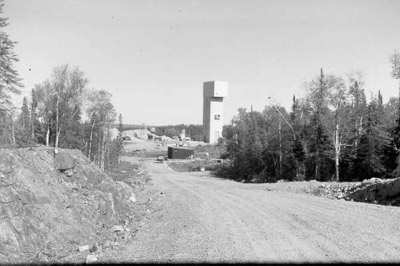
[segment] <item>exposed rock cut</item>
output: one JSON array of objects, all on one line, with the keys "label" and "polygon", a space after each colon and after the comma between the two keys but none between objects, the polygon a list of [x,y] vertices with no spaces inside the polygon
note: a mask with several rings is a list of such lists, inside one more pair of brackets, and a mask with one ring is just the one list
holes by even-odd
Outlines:
[{"label": "exposed rock cut", "polygon": [[[20,262],[53,261],[73,251],[77,252],[78,247],[88,244],[97,243],[104,243],[105,239],[97,239],[101,236],[113,235],[110,228],[128,219],[130,206],[135,203],[129,200],[133,192],[132,187],[121,181],[116,181],[102,172],[77,150],[61,150],[56,154],[50,149],[43,147],[35,149],[0,150],[0,262],[16,263]],[[58,170],[65,171],[73,169],[73,175],[66,175]]]}]

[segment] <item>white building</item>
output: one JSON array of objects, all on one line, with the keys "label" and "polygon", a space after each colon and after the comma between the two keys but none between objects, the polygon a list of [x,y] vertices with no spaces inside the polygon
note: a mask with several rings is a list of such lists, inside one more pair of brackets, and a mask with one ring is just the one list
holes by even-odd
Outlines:
[{"label": "white building", "polygon": [[223,121],[223,98],[228,97],[228,83],[224,81],[212,81],[208,82],[203,82],[203,124],[204,142],[213,144],[218,142],[218,138],[222,137]]}]

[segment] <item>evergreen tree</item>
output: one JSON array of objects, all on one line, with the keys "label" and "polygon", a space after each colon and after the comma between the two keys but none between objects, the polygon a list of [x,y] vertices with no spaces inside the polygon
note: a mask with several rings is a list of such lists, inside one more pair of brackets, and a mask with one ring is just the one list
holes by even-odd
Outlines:
[{"label": "evergreen tree", "polygon": [[386,165],[391,171],[394,176],[400,176],[400,98],[399,96],[398,106],[397,117],[395,125],[392,129],[391,132],[391,146],[390,144],[387,150],[386,148],[386,158],[388,158],[387,162],[386,160]]},{"label": "evergreen tree", "polygon": [[305,162],[306,156],[303,145],[304,137],[300,134],[301,128],[301,107],[298,99],[294,95],[293,97],[292,110],[290,114],[290,119],[293,126],[293,131],[294,138],[292,146],[292,150],[295,160],[296,176],[296,180],[300,181],[305,179]]},{"label": "evergreen tree", "polygon": [[348,131],[348,135],[347,142],[350,144],[344,147],[344,149],[341,170],[345,177],[341,180],[351,181],[356,178],[358,170],[357,161],[357,156],[358,150],[362,135],[364,134],[367,114],[367,105],[366,100],[365,93],[363,88],[364,84],[361,73],[360,72],[354,73],[348,76],[349,80],[349,92],[350,96],[349,113],[349,124],[347,125]]},{"label": "evergreen tree", "polygon": [[333,152],[332,144],[329,141],[329,137],[327,129],[328,121],[335,121],[328,107],[330,98],[329,97],[330,90],[333,86],[330,84],[333,79],[324,77],[323,69],[321,69],[319,77],[311,81],[309,85],[310,92],[309,95],[309,99],[312,105],[312,112],[310,126],[310,134],[308,144],[309,155],[307,162],[307,176],[313,177],[315,179],[321,181],[330,180],[332,175],[334,175],[332,171],[334,169],[332,164]]},{"label": "evergreen tree", "polygon": [[[390,160],[385,164],[394,169],[392,173],[395,177],[400,175],[400,86],[399,84],[398,109],[396,123],[391,132],[392,138],[392,142],[391,149],[388,149],[387,154],[390,159],[396,156],[396,161]],[[398,79],[400,82],[400,53],[394,51],[394,53],[390,56],[390,60],[392,64],[392,70],[391,74],[394,79]]]},{"label": "evergreen tree", "polygon": [[23,99],[23,104],[21,108],[21,112],[18,119],[17,123],[17,127],[16,132],[17,130],[16,138],[18,146],[23,147],[24,147],[32,143],[30,125],[30,115],[27,98],[25,96]]},{"label": "evergreen tree", "polygon": [[65,127],[63,127],[60,133],[60,147],[62,148],[75,149],[79,149],[83,151],[85,150],[84,131],[81,121],[81,112],[80,108],[77,104],[73,110],[66,114],[67,118],[64,123],[65,123]]},{"label": "evergreen tree", "polygon": [[396,51],[395,50],[391,56],[390,55],[390,59],[392,66],[392,70],[391,74],[393,78],[398,79],[400,79],[400,53]]},{"label": "evergreen tree", "polygon": [[[15,54],[14,50],[16,42],[10,41],[8,34],[3,29],[8,25],[7,18],[0,17],[0,63],[1,67],[0,76],[0,108],[2,109],[6,108],[7,105],[11,104],[10,101],[11,94],[20,94],[20,87],[24,86],[20,82],[21,80],[18,76],[18,72],[14,68],[14,63],[18,61],[17,55]],[[0,14],[2,14],[4,6],[4,1],[0,0]]]},{"label": "evergreen tree", "polygon": [[387,131],[385,131],[382,125],[383,116],[382,107],[382,98],[380,92],[377,98],[372,100],[368,106],[367,118],[365,132],[362,136],[360,142],[358,149],[356,163],[356,175],[360,181],[361,180],[373,177],[386,177],[386,169],[383,163],[384,150],[390,143],[391,139]]},{"label": "evergreen tree", "polygon": [[118,135],[121,140],[122,138],[123,131],[124,129],[122,119],[122,115],[120,114],[119,113],[118,122],[119,120],[118,129]]},{"label": "evergreen tree", "polygon": [[321,123],[319,111],[313,114],[310,127],[311,127],[311,134],[309,140],[309,154],[307,162],[307,176],[312,177],[319,181],[325,181],[330,180],[333,173],[334,165],[330,155],[332,149],[329,140],[328,141],[329,136],[327,135],[322,122]]},{"label": "evergreen tree", "polygon": [[31,96],[30,115],[30,121],[31,137],[32,141],[36,143],[38,142],[37,140],[40,130],[40,123],[38,120],[37,107],[38,109],[38,99],[36,91],[33,88],[31,91]]},{"label": "evergreen tree", "polygon": [[[14,123],[13,119],[14,115],[13,106],[11,102],[11,95],[20,93],[20,88],[23,86],[17,72],[14,67],[14,63],[18,61],[17,55],[15,54],[14,50],[16,42],[11,41],[8,35],[3,29],[8,25],[7,18],[0,17],[0,64],[1,68],[0,75],[0,144],[15,144]],[[3,14],[4,1],[0,0],[0,14]]]},{"label": "evergreen tree", "polygon": [[[263,149],[259,134],[259,127],[256,116],[255,112],[251,112],[249,118],[246,122],[247,126],[246,127],[247,129],[246,136],[244,140],[244,157],[247,161],[247,165],[246,174],[247,178],[254,178],[259,179],[259,176],[258,176],[263,169],[263,165],[262,154]],[[257,113],[258,116],[262,114]]]}]

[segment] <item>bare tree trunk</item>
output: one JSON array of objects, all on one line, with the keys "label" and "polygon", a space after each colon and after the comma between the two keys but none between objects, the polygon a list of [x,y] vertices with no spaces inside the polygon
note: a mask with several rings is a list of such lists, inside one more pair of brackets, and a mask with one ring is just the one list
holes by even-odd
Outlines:
[{"label": "bare tree trunk", "polygon": [[102,127],[100,127],[99,130],[98,143],[96,159],[98,161],[96,162],[100,169],[101,167],[101,160],[102,144]]},{"label": "bare tree trunk", "polygon": [[50,146],[49,145],[50,131],[50,126],[49,122],[47,126],[46,139],[46,147]]},{"label": "bare tree trunk", "polygon": [[12,141],[13,145],[16,145],[15,132],[14,124],[13,119],[13,115],[12,113],[13,111],[10,112],[11,129],[11,133]]},{"label": "bare tree trunk", "polygon": [[107,131],[107,136],[106,140],[107,146],[107,165],[109,169],[110,166],[110,153],[109,149],[110,145],[109,141],[110,139],[110,124],[108,124]]},{"label": "bare tree trunk", "polygon": [[360,121],[357,128],[356,133],[355,147],[357,148],[358,146],[358,139],[362,134],[362,126],[363,118],[361,115],[360,120]]},{"label": "bare tree trunk", "polygon": [[31,135],[32,141],[33,139],[36,143],[35,136],[35,131],[34,124],[34,120],[33,111],[31,114]]},{"label": "bare tree trunk", "polygon": [[89,143],[88,157],[90,161],[91,159],[91,152],[92,146],[93,132],[95,124],[95,121],[94,121],[92,126],[91,129]]},{"label": "bare tree trunk", "polygon": [[320,168],[319,170],[320,164],[320,157],[319,150],[317,150],[316,158],[315,175],[315,179],[319,181],[320,179]]},{"label": "bare tree trunk", "polygon": [[278,127],[279,133],[279,179],[283,178],[282,177],[282,175],[283,169],[282,171],[283,159],[282,142],[282,135],[281,128],[282,130],[281,124],[281,120],[279,117],[279,123]]},{"label": "bare tree trunk", "polygon": [[335,155],[335,177],[336,181],[339,181],[339,174],[340,156],[341,146],[339,132],[339,123],[336,123],[336,126],[334,136]]},{"label": "bare tree trunk", "polygon": [[110,146],[108,142],[107,147],[107,166],[109,170],[110,168]]},{"label": "bare tree trunk", "polygon": [[104,128],[101,130],[103,130],[102,139],[102,147],[101,158],[100,167],[103,172],[105,169],[104,165],[105,163],[105,139]]},{"label": "bare tree trunk", "polygon": [[57,93],[56,102],[56,134],[55,147],[56,151],[58,150],[59,138],[60,133],[59,130],[60,126],[59,125],[59,96]]},{"label": "bare tree trunk", "polygon": [[272,181],[276,181],[276,177],[279,173],[279,161],[278,163],[276,158],[275,157],[277,156],[273,155],[272,157],[273,161],[276,174],[274,176],[274,180],[269,180]]}]

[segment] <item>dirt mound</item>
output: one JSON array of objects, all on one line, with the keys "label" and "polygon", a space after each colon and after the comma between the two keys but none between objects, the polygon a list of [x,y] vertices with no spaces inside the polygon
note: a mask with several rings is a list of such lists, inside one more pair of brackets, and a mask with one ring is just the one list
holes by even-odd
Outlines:
[{"label": "dirt mound", "polygon": [[[116,181],[102,172],[77,150],[60,150],[60,161],[56,160],[52,149],[42,147],[34,149],[0,150],[0,262],[18,262],[53,261],[66,256],[86,244],[97,250],[106,238],[112,238],[115,232],[112,228],[116,225],[125,225],[133,218],[129,209],[134,200],[133,188],[122,181]],[[73,163],[68,159],[64,159],[69,157],[73,158]],[[64,169],[73,165],[73,168]]]}]

